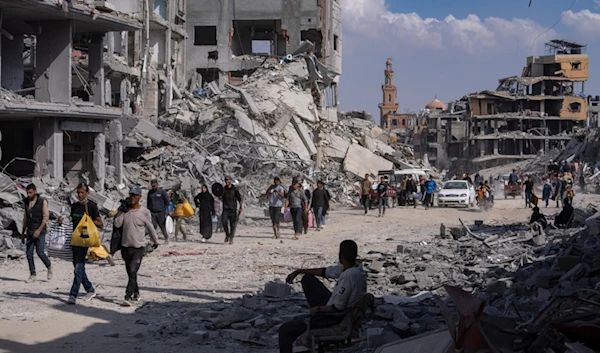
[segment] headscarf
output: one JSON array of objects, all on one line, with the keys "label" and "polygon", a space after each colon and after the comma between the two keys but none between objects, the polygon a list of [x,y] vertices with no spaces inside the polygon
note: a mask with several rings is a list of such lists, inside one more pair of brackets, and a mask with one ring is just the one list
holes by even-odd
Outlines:
[{"label": "headscarf", "polygon": [[208,190],[208,186],[205,184],[201,186],[207,190],[206,192],[205,192],[201,190],[198,194],[195,199],[197,206],[202,207],[213,207],[214,202],[214,198],[213,197]]}]

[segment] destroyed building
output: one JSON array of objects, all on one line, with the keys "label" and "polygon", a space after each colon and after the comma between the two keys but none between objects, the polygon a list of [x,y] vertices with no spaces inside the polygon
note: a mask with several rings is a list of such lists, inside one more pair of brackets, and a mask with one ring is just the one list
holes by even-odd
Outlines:
[{"label": "destroyed building", "polygon": [[562,40],[552,40],[545,44],[546,55],[538,57],[529,56],[521,75],[500,79],[497,90],[488,90],[466,95],[463,99],[468,103],[465,122],[455,122],[445,125],[447,129],[455,130],[454,124],[458,124],[458,129],[464,128],[464,137],[446,140],[446,151],[450,159],[460,161],[468,165],[473,170],[534,158],[541,152],[546,153],[553,147],[559,148],[571,139],[574,128],[584,125],[588,117],[588,100],[585,94],[585,83],[588,78],[588,58],[585,45]]},{"label": "destroyed building", "polygon": [[462,101],[456,101],[452,102],[447,106],[436,99],[428,105],[430,108],[434,106],[438,108],[430,109],[426,109],[423,113],[425,124],[417,140],[416,138],[413,143],[416,156],[420,158],[427,156],[429,163],[439,169],[447,169],[451,166],[446,151],[447,144],[451,141],[456,141],[464,138],[464,114],[466,111],[466,102]]},{"label": "destroyed building", "polygon": [[[159,115],[163,114],[172,104],[174,98],[181,98],[180,87],[184,87],[185,77],[185,46],[188,35],[185,27],[186,15],[185,2],[181,0],[136,0],[102,1],[84,0],[97,10],[113,12],[127,15],[141,24],[141,31],[118,31],[107,33],[104,40],[106,104],[115,107],[122,107],[127,115],[132,114],[141,116],[156,124]],[[82,65],[86,65],[84,57]]]},{"label": "destroyed building", "polygon": [[[117,145],[118,141],[105,137],[109,122],[121,116],[124,112],[119,108],[114,108],[109,104],[112,93],[106,84],[109,79],[105,74],[104,40],[108,32],[138,32],[143,25],[137,20],[110,10],[105,10],[75,1],[68,2],[20,0],[16,1],[1,0],[0,7],[2,18],[1,57],[0,130],[1,152],[0,163],[6,172],[16,176],[47,176],[58,180],[71,179],[78,182],[81,174],[89,173],[88,178],[99,190],[103,189],[107,165],[105,151],[107,146],[111,147],[110,164],[118,172],[121,160]],[[85,67],[77,61],[85,54]]]},{"label": "destroyed building", "polygon": [[294,55],[303,42],[310,42],[315,56],[325,68],[335,73],[336,78],[325,87],[322,106],[333,107],[338,105],[338,79],[341,74],[342,46],[341,5],[339,0],[306,0],[296,1],[274,0],[248,1],[220,0],[187,1],[188,14],[187,31],[192,37],[187,43],[187,78],[190,82],[191,92],[209,82],[216,81],[222,90],[225,83],[235,84],[242,81],[262,64],[267,56],[286,57]]},{"label": "destroyed building", "polygon": [[[7,1],[0,1],[2,17],[2,86],[0,118],[0,165],[12,176],[45,176],[72,184],[82,181],[90,182],[96,190],[103,190],[106,175],[114,176],[118,185],[122,180],[122,132],[119,119],[131,115],[157,122],[158,115],[170,106],[174,92],[179,92],[176,86],[183,86],[184,43],[186,35],[183,25],[185,21],[185,9],[183,1],[168,0],[78,1]],[[108,174],[106,159],[110,160]]]}]

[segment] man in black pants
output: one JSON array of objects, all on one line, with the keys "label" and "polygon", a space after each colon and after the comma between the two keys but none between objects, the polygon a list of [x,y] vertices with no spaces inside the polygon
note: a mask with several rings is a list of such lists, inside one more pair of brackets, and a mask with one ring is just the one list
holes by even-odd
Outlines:
[{"label": "man in black pants", "polygon": [[[291,273],[286,279],[287,283],[292,283],[299,274],[304,274],[301,283],[310,309],[311,319],[310,317],[311,328],[326,328],[339,324],[344,317],[333,317],[325,315],[319,315],[319,313],[332,313],[347,310],[363,298],[366,293],[366,275],[362,268],[356,263],[357,253],[357,244],[351,240],[345,240],[340,244],[339,265],[315,269],[299,269]],[[279,331],[279,343],[280,353],[292,353],[294,341],[307,330],[307,323],[303,320],[295,320],[283,324]],[[316,276],[338,280],[332,292],[330,292]]]},{"label": "man in black pants", "polygon": [[51,261],[45,253],[45,247],[46,225],[49,219],[48,201],[38,195],[36,186],[30,183],[26,188],[27,197],[23,201],[25,206],[25,210],[23,222],[23,228],[21,234],[21,239],[22,243],[26,244],[26,254],[30,272],[30,276],[27,282],[30,283],[36,281],[36,272],[34,260],[34,248],[39,257],[47,268],[47,279],[51,280],[53,276]]},{"label": "man in black pants", "polygon": [[152,224],[150,211],[141,205],[142,190],[139,185],[135,185],[130,188],[129,197],[131,207],[125,212],[120,211],[116,217],[113,226],[118,228],[122,227],[121,252],[126,268],[128,279],[124,304],[129,305],[134,301],[140,301],[140,296],[137,276],[145,251],[147,243],[145,234],[147,229],[152,241],[152,246],[155,250],[158,246],[157,234]]},{"label": "man in black pants", "polygon": [[158,226],[163,234],[165,240],[165,244],[169,244],[168,234],[166,227],[166,215],[165,211],[169,206],[170,203],[169,196],[165,190],[159,187],[158,181],[155,179],[151,181],[151,189],[148,193],[147,198],[147,208],[150,210],[152,219],[153,226],[156,228]]},{"label": "man in black pants", "polygon": [[[73,261],[74,269],[74,278],[70,293],[68,300],[68,304],[76,304],[77,299],[80,287],[82,283],[87,294],[82,299],[89,301],[96,296],[96,292],[85,271],[85,263],[89,247],[72,246]],[[76,187],[78,202],[71,204],[71,215],[73,226],[73,231],[76,230],[85,214],[87,214],[98,228],[103,228],[104,225],[97,206],[94,202],[88,199],[89,188],[87,184],[81,183]]]},{"label": "man in black pants", "polygon": [[[225,181],[226,185],[224,186],[222,199],[223,203],[222,222],[223,228],[226,234],[225,242],[233,245],[233,240],[237,226],[238,218],[242,211],[242,200],[241,195],[237,189],[233,184],[231,176],[226,176]],[[239,211],[237,206],[239,202]]]}]

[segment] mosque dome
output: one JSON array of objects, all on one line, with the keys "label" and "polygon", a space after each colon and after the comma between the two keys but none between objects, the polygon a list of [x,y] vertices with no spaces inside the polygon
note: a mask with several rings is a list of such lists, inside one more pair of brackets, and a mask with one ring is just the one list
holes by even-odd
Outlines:
[{"label": "mosque dome", "polygon": [[435,99],[426,105],[425,108],[431,110],[446,110],[447,108],[447,106],[446,105],[436,98]]},{"label": "mosque dome", "polygon": [[392,65],[393,63],[391,58],[388,58],[386,62],[386,65]]}]

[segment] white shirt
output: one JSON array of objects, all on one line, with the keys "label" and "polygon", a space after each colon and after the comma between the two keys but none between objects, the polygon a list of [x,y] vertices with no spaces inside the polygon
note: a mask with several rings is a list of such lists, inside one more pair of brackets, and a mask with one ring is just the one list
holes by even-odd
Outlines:
[{"label": "white shirt", "polygon": [[366,274],[361,266],[355,266],[344,270],[343,265],[339,264],[340,265],[330,266],[325,269],[325,278],[337,279],[337,281],[327,305],[328,306],[332,305],[339,310],[345,310],[351,307],[359,301],[366,293]]}]

